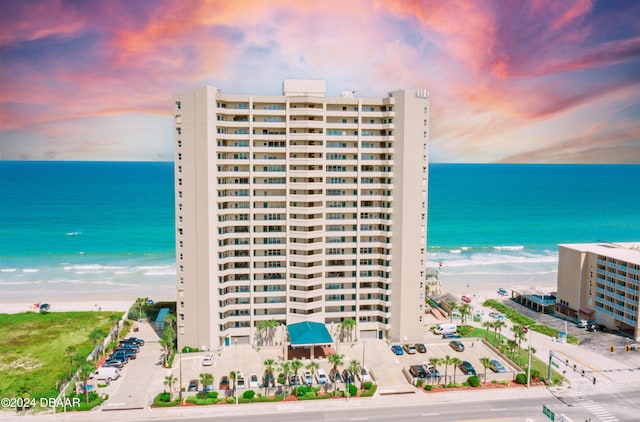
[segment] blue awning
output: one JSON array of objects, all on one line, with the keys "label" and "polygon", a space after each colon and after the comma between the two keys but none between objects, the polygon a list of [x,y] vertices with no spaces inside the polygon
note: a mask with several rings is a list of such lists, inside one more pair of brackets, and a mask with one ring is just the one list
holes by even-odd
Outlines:
[{"label": "blue awning", "polygon": [[301,322],[298,323],[287,325],[287,329],[292,347],[293,346],[303,346],[326,345],[332,344],[333,340],[326,327],[324,324],[315,322]]},{"label": "blue awning", "polygon": [[170,308],[161,308],[158,314],[155,322],[165,322],[166,315],[167,316],[170,312]]}]

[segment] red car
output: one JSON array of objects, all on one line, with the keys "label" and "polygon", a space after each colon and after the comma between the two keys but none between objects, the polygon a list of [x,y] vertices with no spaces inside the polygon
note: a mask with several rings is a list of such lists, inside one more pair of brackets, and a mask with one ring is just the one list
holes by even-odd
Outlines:
[{"label": "red car", "polygon": [[463,295],[461,299],[462,301],[467,303],[471,303],[472,299],[469,297],[465,295]]}]

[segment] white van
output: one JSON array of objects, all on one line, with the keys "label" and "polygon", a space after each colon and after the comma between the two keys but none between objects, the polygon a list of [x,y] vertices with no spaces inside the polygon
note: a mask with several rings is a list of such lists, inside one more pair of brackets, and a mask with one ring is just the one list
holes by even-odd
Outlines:
[{"label": "white van", "polygon": [[98,380],[104,380],[108,382],[108,383],[118,378],[120,373],[119,369],[114,367],[99,367],[98,370],[91,374],[90,378]]},{"label": "white van", "polygon": [[448,323],[446,324],[441,324],[436,327],[434,331],[434,334],[440,335],[447,334],[452,334],[456,333],[457,329],[457,324]]}]

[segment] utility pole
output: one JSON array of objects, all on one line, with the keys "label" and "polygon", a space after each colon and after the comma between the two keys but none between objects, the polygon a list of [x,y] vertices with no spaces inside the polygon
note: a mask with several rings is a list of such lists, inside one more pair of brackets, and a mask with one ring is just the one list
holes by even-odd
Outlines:
[{"label": "utility pole", "polygon": [[531,374],[531,369],[532,349],[531,338],[532,334],[532,330],[530,330],[526,327],[523,327],[523,331],[526,333],[529,332],[529,346],[528,355],[527,376],[527,388],[531,387],[530,386]]}]

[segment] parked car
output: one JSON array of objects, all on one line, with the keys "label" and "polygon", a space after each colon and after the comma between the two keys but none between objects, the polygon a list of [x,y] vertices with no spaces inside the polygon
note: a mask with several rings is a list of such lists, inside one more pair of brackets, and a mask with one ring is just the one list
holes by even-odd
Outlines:
[{"label": "parked car", "polygon": [[318,384],[323,385],[328,383],[329,381],[328,377],[324,370],[320,369],[318,369],[316,373],[317,380]]},{"label": "parked car", "polygon": [[461,338],[461,336],[457,334],[443,334],[442,337],[444,339],[456,339]]},{"label": "parked car", "polygon": [[90,379],[103,380],[109,383],[118,378],[120,373],[118,368],[110,367],[102,367],[97,370],[90,375]]},{"label": "parked car", "polygon": [[476,375],[476,372],[471,363],[467,361],[462,361],[459,365],[460,370],[466,375]]},{"label": "parked car", "polygon": [[439,371],[431,364],[427,362],[424,362],[422,365],[426,370],[428,374],[427,377],[440,377]]},{"label": "parked car", "polygon": [[208,354],[203,357],[202,365],[205,366],[212,366],[213,364],[213,356],[212,354]]},{"label": "parked car", "polygon": [[362,383],[372,381],[370,374],[366,366],[362,366],[360,369],[360,371],[358,373],[358,377]]},{"label": "parked car", "polygon": [[605,332],[607,331],[607,327],[605,325],[601,324],[590,324],[592,325],[587,325],[587,331],[595,332],[596,331],[601,331]]},{"label": "parked car", "polygon": [[507,290],[503,288],[499,288],[497,292],[502,296],[507,296],[508,294]]},{"label": "parked car", "polygon": [[112,367],[120,369],[124,367],[126,361],[114,359],[108,359],[100,366],[105,367]]},{"label": "parked car", "polygon": [[465,295],[464,294],[461,298],[462,301],[466,303],[471,303],[472,299],[469,297]]},{"label": "parked car", "polygon": [[295,374],[291,374],[289,377],[289,385],[292,386],[296,386],[300,385],[300,383],[297,375]]},{"label": "parked car", "polygon": [[303,374],[303,380],[305,385],[312,385],[313,383],[313,378],[312,374],[309,370],[305,370]]},{"label": "parked car", "polygon": [[450,342],[449,345],[452,349],[458,352],[463,352],[464,350],[464,346],[461,341],[456,340],[454,340]]},{"label": "parked car", "polygon": [[136,359],[136,354],[134,351],[125,349],[121,349],[113,352],[109,356],[109,358],[119,357],[122,356],[127,358],[127,360],[132,359]]},{"label": "parked car", "polygon": [[121,364],[125,364],[128,363],[129,359],[127,356],[123,355],[118,355],[110,354],[105,362],[110,361],[117,361],[123,363]]},{"label": "parked car", "polygon": [[353,373],[348,369],[344,369],[342,373],[343,378],[345,382],[350,383],[354,383],[355,379],[355,377]]},{"label": "parked car", "polygon": [[241,372],[237,372],[236,384],[237,388],[246,388],[245,377],[243,373]]},{"label": "parked car", "polygon": [[405,344],[403,347],[404,351],[408,354],[415,354],[417,351],[415,345],[411,344]]},{"label": "parked car", "polygon": [[137,346],[133,344],[128,343],[124,343],[124,344],[114,347],[113,351],[124,350],[130,350],[136,353],[138,353],[140,350],[139,346]]},{"label": "parked car", "polygon": [[403,355],[404,353],[402,347],[398,345],[392,345],[391,348],[392,352],[396,355]]},{"label": "parked car", "polygon": [[260,388],[260,386],[258,378],[256,374],[251,374],[249,378],[249,388],[253,389],[254,388]]},{"label": "parked car", "polygon": [[427,378],[428,373],[426,369],[423,365],[411,365],[409,368],[409,373],[412,377],[417,378]]},{"label": "parked car", "polygon": [[188,385],[187,391],[189,392],[193,392],[198,390],[198,380],[191,380]]},{"label": "parked car", "polygon": [[336,383],[338,382],[342,382],[343,380],[341,375],[339,371],[335,371],[332,369],[329,375],[331,381]]},{"label": "parked car", "polygon": [[489,314],[489,316],[495,319],[500,320],[504,319],[506,317],[502,314],[494,311]]},{"label": "parked car", "polygon": [[275,379],[272,371],[265,370],[263,378],[263,386],[266,387],[275,386]]},{"label": "parked car", "polygon": [[491,364],[490,368],[493,372],[500,373],[504,373],[507,371],[506,370],[500,362],[496,360],[491,360]]},{"label": "parked car", "polygon": [[416,349],[419,353],[426,353],[427,351],[427,350],[424,344],[418,343],[414,345]]},{"label": "parked car", "polygon": [[230,386],[229,377],[227,376],[222,376],[219,386],[219,389],[222,390],[228,390]]},{"label": "parked car", "polygon": [[128,338],[127,338],[120,340],[120,343],[130,343],[134,344],[138,346],[144,346],[145,342],[142,339],[134,337],[130,337]]},{"label": "parked car", "polygon": [[576,324],[577,327],[580,328],[586,328],[588,324],[588,321],[586,320],[580,319],[582,320],[578,320],[578,322]]}]

